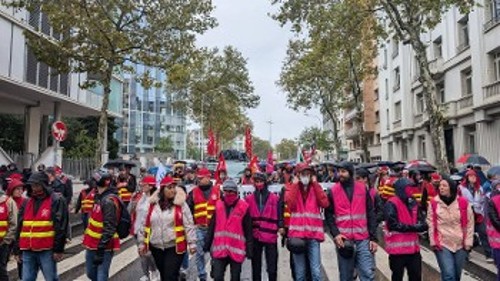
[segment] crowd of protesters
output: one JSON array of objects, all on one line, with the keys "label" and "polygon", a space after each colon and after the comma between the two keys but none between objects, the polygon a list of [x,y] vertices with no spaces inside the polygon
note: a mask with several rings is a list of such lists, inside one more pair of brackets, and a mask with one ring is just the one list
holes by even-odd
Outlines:
[{"label": "crowd of protesters", "polygon": [[[266,270],[269,281],[278,280],[278,248],[281,235],[281,245],[290,251],[290,269],[294,280],[323,280],[320,260],[329,258],[321,255],[320,246],[328,234],[336,246],[339,280],[375,280],[375,254],[381,241],[388,255],[393,280],[402,280],[406,270],[409,280],[422,280],[421,239],[427,240],[435,254],[442,280],[459,280],[471,249],[477,246],[483,247],[486,261],[500,265],[500,180],[494,176],[485,177],[479,167],[468,167],[462,172],[452,171],[451,175],[416,169],[406,169],[398,163],[385,163],[369,166],[346,162],[315,166],[304,163],[279,165],[271,173],[250,167],[244,170],[240,178],[231,180],[224,169],[213,172],[202,166],[189,166],[181,162],[174,164],[173,171],[159,178],[142,168],[138,177],[132,175],[130,166],[122,165],[117,172],[100,170],[86,181],[72,210],[72,184],[59,167],[40,167],[32,174],[20,173],[13,164],[1,169],[0,220],[0,280],[8,280],[7,265],[10,255],[18,262],[20,280],[35,280],[39,270],[46,280],[58,280],[57,262],[63,259],[65,245],[70,242],[69,211],[79,213],[85,228],[83,244],[86,249],[86,273],[90,280],[107,280],[114,253],[120,249],[120,240],[131,234],[135,238],[144,274],[151,280],[177,281],[186,277],[190,254],[194,256],[199,280],[224,280],[226,268],[230,267],[231,280],[239,280],[243,261],[250,258],[252,265],[252,279],[258,281],[262,278],[262,254],[265,254]],[[253,193],[244,196],[240,193],[241,185],[253,185]],[[268,191],[273,183],[284,186],[279,194]],[[212,271],[207,273],[205,255],[208,251],[211,257]],[[381,228],[383,235],[376,235]]]}]

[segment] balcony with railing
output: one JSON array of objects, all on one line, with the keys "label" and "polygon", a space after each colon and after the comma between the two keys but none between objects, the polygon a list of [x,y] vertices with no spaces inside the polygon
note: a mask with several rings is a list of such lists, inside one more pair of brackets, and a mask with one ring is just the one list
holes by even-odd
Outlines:
[{"label": "balcony with railing", "polygon": [[402,121],[400,120],[395,121],[393,123],[393,127],[394,129],[398,129],[402,127]]},{"label": "balcony with railing", "polygon": [[414,117],[414,123],[417,124],[422,123],[423,121],[423,114],[421,113],[417,113]]},{"label": "balcony with railing", "polygon": [[344,118],[345,122],[349,122],[356,118],[357,113],[358,113],[357,109],[353,108],[354,109],[351,109],[347,111],[346,112]]},{"label": "balcony with railing", "polygon": [[484,32],[487,32],[492,29],[499,24],[500,24],[500,14],[494,16],[488,21],[483,25]]},{"label": "balcony with railing", "polygon": [[465,109],[469,108],[473,106],[473,95],[467,95],[469,96],[462,97],[462,98],[458,100],[459,109]]},{"label": "balcony with railing", "polygon": [[457,46],[456,50],[457,54],[459,54],[463,52],[468,49],[469,49],[470,45],[468,42],[464,42]]},{"label": "balcony with railing", "polygon": [[500,80],[484,87],[483,90],[483,98],[486,102],[486,100],[490,100],[495,98],[499,99],[500,97]]},{"label": "balcony with railing", "polygon": [[345,131],[345,135],[347,139],[351,139],[355,138],[359,136],[358,127],[357,125],[353,125],[353,126]]},{"label": "balcony with railing", "polygon": [[432,74],[435,75],[442,75],[444,71],[444,61],[442,57],[438,58],[437,58],[429,62],[429,68]]}]

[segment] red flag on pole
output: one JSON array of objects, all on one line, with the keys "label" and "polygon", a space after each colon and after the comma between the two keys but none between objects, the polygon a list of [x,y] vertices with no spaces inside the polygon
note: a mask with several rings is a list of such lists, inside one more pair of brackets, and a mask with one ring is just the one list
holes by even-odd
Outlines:
[{"label": "red flag on pole", "polygon": [[268,153],[267,158],[266,173],[268,174],[272,174],[274,171],[274,165],[273,154],[272,150],[269,150]]},{"label": "red flag on pole", "polygon": [[247,125],[245,131],[245,151],[248,158],[248,159],[252,159],[253,154],[252,147],[252,137],[251,130],[250,126]]},{"label": "red flag on pole", "polygon": [[215,156],[216,152],[216,148],[215,137],[213,131],[210,129],[209,128],[208,135],[207,150],[207,154],[210,156]]},{"label": "red flag on pole", "polygon": [[219,176],[220,171],[224,171],[227,172],[227,168],[225,159],[223,153],[220,153],[219,156],[219,160],[216,168],[215,177],[216,181],[218,184],[222,184],[222,183]]},{"label": "red flag on pole", "polygon": [[252,156],[251,160],[248,166],[249,170],[250,169],[252,173],[253,174],[259,171],[258,162],[258,158],[255,154],[254,156]]}]

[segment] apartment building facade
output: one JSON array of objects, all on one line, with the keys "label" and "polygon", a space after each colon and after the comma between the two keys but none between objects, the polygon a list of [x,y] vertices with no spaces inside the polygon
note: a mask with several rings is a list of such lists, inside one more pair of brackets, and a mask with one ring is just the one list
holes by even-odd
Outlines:
[{"label": "apartment building facade", "polygon": [[[496,0],[484,0],[478,8],[466,15],[462,14],[455,7],[447,12],[440,23],[432,30],[422,36],[428,47],[426,52],[430,62],[430,67],[438,89],[438,100],[444,107],[446,120],[445,137],[447,159],[451,164],[456,165],[456,160],[465,153],[478,153],[487,157],[491,163],[500,163],[500,151],[498,144],[500,137],[500,2]],[[429,120],[419,80],[419,71],[413,50],[409,45],[404,45],[394,37],[390,37],[380,46],[378,58],[378,88],[380,104],[379,114],[381,127],[382,160],[401,160],[424,159],[435,163],[435,155],[429,128]]]}]

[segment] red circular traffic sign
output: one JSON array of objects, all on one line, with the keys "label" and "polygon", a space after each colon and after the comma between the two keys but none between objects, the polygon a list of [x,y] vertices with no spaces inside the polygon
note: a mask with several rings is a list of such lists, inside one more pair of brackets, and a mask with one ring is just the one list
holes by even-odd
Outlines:
[{"label": "red circular traffic sign", "polygon": [[61,121],[57,121],[52,124],[52,135],[55,139],[56,140],[60,142],[65,140],[67,136],[68,132],[66,125]]}]

